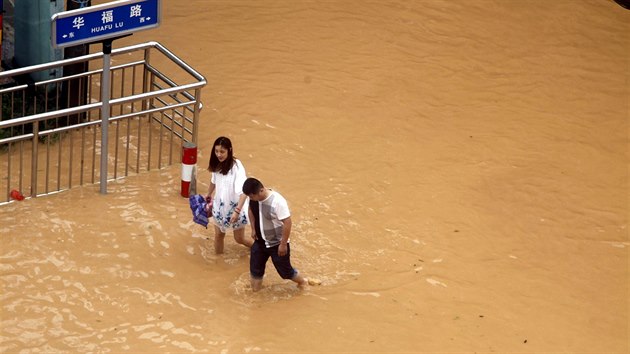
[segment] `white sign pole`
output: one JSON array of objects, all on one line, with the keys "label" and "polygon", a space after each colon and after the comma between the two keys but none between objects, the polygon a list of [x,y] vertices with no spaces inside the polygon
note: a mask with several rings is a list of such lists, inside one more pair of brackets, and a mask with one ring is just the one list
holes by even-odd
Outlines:
[{"label": "white sign pole", "polygon": [[110,70],[111,60],[112,40],[108,39],[103,42],[103,68],[101,82],[101,100],[102,104],[101,109],[101,129],[102,133],[101,142],[100,181],[100,194],[107,194],[108,160],[108,129],[110,114]]}]

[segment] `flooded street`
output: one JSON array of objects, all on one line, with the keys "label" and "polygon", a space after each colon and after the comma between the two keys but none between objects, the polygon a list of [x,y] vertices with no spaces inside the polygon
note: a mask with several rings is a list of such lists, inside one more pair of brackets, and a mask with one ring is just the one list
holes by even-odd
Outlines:
[{"label": "flooded street", "polygon": [[203,90],[198,163],[198,191],[206,191],[211,175],[205,170],[215,137],[228,135],[247,172],[286,197],[292,212],[291,261],[305,276],[319,278],[323,284],[299,291],[292,282],[281,279],[269,263],[262,291],[253,294],[249,285],[249,252],[227,235],[224,256],[212,254],[213,231],[193,223],[187,199],[180,197],[180,165],[111,182],[104,196],[96,185],[0,207],[0,353],[208,352],[212,353],[383,352],[518,352],[621,353],[629,352],[629,185],[630,13],[612,1],[436,1],[383,1],[193,0],[184,2],[164,1],[161,27],[113,42],[115,47],[156,40],[204,75],[209,83]]}]

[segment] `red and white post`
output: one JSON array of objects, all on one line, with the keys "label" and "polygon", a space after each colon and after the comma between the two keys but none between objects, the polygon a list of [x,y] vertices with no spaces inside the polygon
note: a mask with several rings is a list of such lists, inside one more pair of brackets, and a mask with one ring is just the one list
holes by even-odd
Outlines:
[{"label": "red and white post", "polygon": [[182,158],[181,188],[181,196],[188,198],[192,194],[196,193],[196,178],[195,174],[197,158],[197,147],[195,144],[188,142],[183,143]]}]

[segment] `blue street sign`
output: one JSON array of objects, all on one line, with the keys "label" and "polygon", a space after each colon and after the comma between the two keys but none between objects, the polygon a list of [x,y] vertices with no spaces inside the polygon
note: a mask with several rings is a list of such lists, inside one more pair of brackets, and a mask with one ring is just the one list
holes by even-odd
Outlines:
[{"label": "blue street sign", "polygon": [[142,30],[154,28],[159,26],[161,9],[161,0],[120,0],[109,3],[58,13],[52,16],[52,45],[57,48],[98,41],[109,38],[117,37]]}]

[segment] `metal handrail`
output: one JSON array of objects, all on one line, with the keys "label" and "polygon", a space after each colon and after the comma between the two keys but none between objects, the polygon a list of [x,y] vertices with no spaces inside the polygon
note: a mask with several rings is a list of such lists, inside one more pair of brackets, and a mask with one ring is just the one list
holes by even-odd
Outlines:
[{"label": "metal handrail", "polygon": [[[102,52],[97,52],[77,57],[55,61],[55,62],[39,64],[27,67],[14,69],[2,72],[0,72],[0,79],[17,76],[64,66],[75,64],[100,58],[105,54]],[[205,82],[205,77],[199,73],[159,43],[154,41],[144,43],[116,49],[112,49],[111,55],[114,56],[120,55],[142,50],[154,48],[158,50],[174,62],[197,80]]]},{"label": "metal handrail", "polygon": [[[4,121],[0,121],[0,128],[8,128],[14,126],[32,123],[43,120],[64,116],[86,112],[93,109],[99,108],[103,105],[103,101],[89,104],[50,112],[41,113],[25,117],[11,119]],[[121,98],[114,99],[110,100],[110,105],[115,105],[127,103],[144,99],[154,98],[159,96],[166,95],[203,87],[206,83],[194,83],[160,90]]]},{"label": "metal handrail", "polygon": [[[111,56],[115,56],[144,51],[144,58],[110,67],[112,78],[118,80],[120,90],[116,92],[116,97],[103,102],[94,86],[102,79],[104,69],[94,69],[77,74],[9,87],[0,88],[0,99],[23,100],[16,112],[11,102],[10,115],[0,122],[0,128],[21,134],[0,139],[0,192],[6,186],[6,199],[0,194],[0,205],[10,202],[9,193],[12,184],[22,185],[22,179],[30,173],[22,168],[30,166],[31,195],[27,197],[56,193],[72,186],[73,166],[79,166],[79,182],[83,185],[84,167],[91,163],[91,181],[95,183],[95,170],[99,170],[95,161],[98,142],[96,131],[102,126],[102,121],[96,118],[106,103],[117,113],[109,116],[108,125],[115,125],[108,135],[113,135],[115,148],[112,154],[114,179],[118,178],[119,149],[124,169],[124,177],[128,174],[130,163],[135,160],[135,171],[140,171],[141,161],[141,141],[146,160],[146,171],[152,168],[152,154],[158,153],[157,167],[162,168],[161,153],[167,153],[168,164],[172,161],[173,142],[177,140],[183,143],[189,141],[196,144],[198,132],[199,112],[201,108],[200,91],[207,83],[203,76],[159,43],[153,41],[112,50]],[[0,79],[13,77],[101,59],[105,53],[99,52],[74,58],[1,72]],[[61,85],[87,85],[83,88],[92,95],[97,95],[98,102],[85,103],[71,107],[61,101],[66,108],[60,108],[59,93]],[[179,85],[150,62],[152,49],[156,50],[194,79],[194,82]],[[61,145],[65,135],[68,139],[70,161],[62,162]],[[40,92],[45,92],[45,98],[27,97],[24,93],[33,88]],[[39,109],[33,106],[34,114],[27,114],[26,107],[39,102],[47,112],[36,113]],[[73,165],[73,144],[79,144],[80,150],[80,161]],[[38,180],[45,177],[45,193],[38,193]],[[66,186],[62,182],[62,163],[68,171]],[[43,158],[44,173],[38,173],[38,160]],[[65,118],[68,125],[58,126],[54,123]],[[124,79],[131,75],[130,89],[126,87]],[[133,151],[134,156],[130,156],[130,140],[134,140]],[[84,117],[70,124],[69,117]],[[163,151],[162,139],[167,139],[166,150]],[[38,153],[38,145],[45,150],[43,156]],[[52,144],[49,138],[42,144],[39,139],[53,137]],[[120,125],[124,126],[123,135],[119,135]],[[13,182],[12,173],[16,173],[17,182]],[[49,190],[49,181],[56,186]],[[17,160],[17,172],[12,166]],[[56,102],[49,107],[50,98]],[[30,155],[31,162],[23,161]],[[55,143],[59,147],[50,150]],[[75,83],[69,80],[84,80]],[[4,176],[3,165],[8,175]],[[27,103],[26,98],[35,100]],[[53,121],[54,127],[47,127]],[[136,81],[138,73],[142,77]],[[28,150],[24,153],[25,143]],[[117,77],[114,72],[121,73]],[[53,155],[57,155],[56,163]]]},{"label": "metal handrail", "polygon": [[[43,86],[62,82],[66,81],[70,79],[75,79],[96,74],[102,73],[103,69],[97,69],[95,70],[88,71],[78,74],[70,75],[58,78],[51,79],[37,82],[33,84],[34,87]],[[145,64],[145,60],[141,60],[137,61],[114,66],[110,67],[112,71],[116,70]],[[2,90],[7,93],[23,90],[30,86],[26,84],[9,87]],[[7,71],[4,74],[12,72],[11,71]],[[2,78],[2,73],[0,73],[0,78]]]}]

